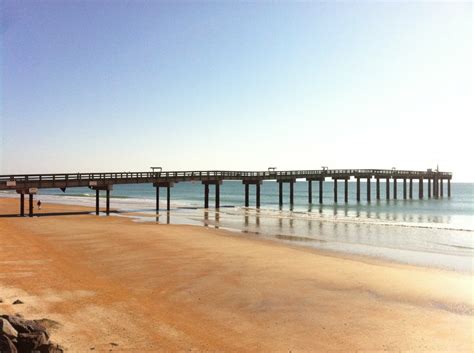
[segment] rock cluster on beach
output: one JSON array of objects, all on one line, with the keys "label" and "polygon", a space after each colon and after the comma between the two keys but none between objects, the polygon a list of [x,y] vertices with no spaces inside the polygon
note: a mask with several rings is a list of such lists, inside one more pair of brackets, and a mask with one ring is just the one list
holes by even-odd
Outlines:
[{"label": "rock cluster on beach", "polygon": [[27,320],[18,314],[16,315],[0,315],[0,353],[62,353],[65,351],[61,347],[49,341],[49,334],[46,328],[42,323],[45,320]]}]

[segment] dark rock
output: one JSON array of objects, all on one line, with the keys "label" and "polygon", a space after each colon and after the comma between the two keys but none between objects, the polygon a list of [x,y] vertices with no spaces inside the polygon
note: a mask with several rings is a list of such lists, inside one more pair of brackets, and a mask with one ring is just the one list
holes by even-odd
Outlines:
[{"label": "dark rock", "polygon": [[21,304],[25,304],[20,300],[19,299],[15,300],[12,304],[14,305]]},{"label": "dark rock", "polygon": [[61,346],[53,344],[47,344],[49,345],[44,345],[39,348],[39,353],[64,353],[64,349]]},{"label": "dark rock", "polygon": [[18,352],[15,346],[12,341],[8,337],[4,335],[0,335],[0,352],[5,353],[18,353]]},{"label": "dark rock", "polygon": [[49,335],[46,328],[43,324],[45,319],[37,320],[26,320],[21,317],[17,315],[1,315],[0,318],[8,320],[11,325],[20,333],[30,333],[38,331],[44,332],[48,339]]},{"label": "dark rock", "polygon": [[10,323],[10,322],[3,318],[0,318],[0,334],[6,335],[7,336],[11,338],[15,338],[18,336],[18,332],[17,331]]},{"label": "dark rock", "polygon": [[32,333],[22,333],[18,334],[18,340],[17,347],[19,353],[30,353],[34,350],[39,350],[40,347],[44,345],[48,345],[49,343],[48,339],[44,333],[45,332],[36,332]]}]

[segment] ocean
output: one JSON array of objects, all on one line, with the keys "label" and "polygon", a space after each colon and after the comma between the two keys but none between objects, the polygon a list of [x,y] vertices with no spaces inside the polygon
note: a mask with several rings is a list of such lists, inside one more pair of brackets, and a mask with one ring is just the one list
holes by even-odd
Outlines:
[{"label": "ocean", "polygon": [[[244,187],[240,182],[226,181],[221,186],[221,207],[217,213],[214,208],[214,187],[210,187],[210,209],[204,210],[204,186],[199,183],[177,183],[171,190],[171,211],[166,213],[166,189],[160,189],[161,212],[157,217],[155,210],[155,190],[151,184],[115,185],[111,195],[111,208],[120,211],[113,216],[131,217],[138,222],[150,222],[198,225],[226,229],[250,236],[265,238],[296,245],[331,251],[382,258],[397,262],[468,272],[474,272],[474,183],[452,183],[452,196],[448,199],[446,188],[443,198],[429,200],[426,183],[423,200],[418,200],[418,183],[413,184],[413,200],[403,200],[403,183],[398,183],[398,199],[393,200],[393,183],[391,187],[390,201],[385,200],[385,184],[381,181],[381,201],[375,200],[375,182],[371,183],[372,202],[366,202],[366,184],[361,181],[361,202],[356,202],[355,182],[349,182],[349,202],[345,205],[342,181],[338,186],[338,204],[333,202],[333,182],[324,182],[323,205],[318,204],[318,183],[313,183],[313,205],[308,204],[308,183],[304,181],[295,183],[294,204],[290,209],[288,185],[284,185],[284,204],[281,210],[278,204],[278,183],[269,181],[261,185],[261,209],[255,209],[255,187],[250,185],[250,208],[244,208]],[[72,188],[63,192],[53,189],[41,189],[36,198],[45,203],[50,202],[94,206],[95,202],[95,192],[87,188]],[[19,196],[4,191],[1,196],[14,197]],[[101,207],[105,207],[105,200],[101,198]]]}]

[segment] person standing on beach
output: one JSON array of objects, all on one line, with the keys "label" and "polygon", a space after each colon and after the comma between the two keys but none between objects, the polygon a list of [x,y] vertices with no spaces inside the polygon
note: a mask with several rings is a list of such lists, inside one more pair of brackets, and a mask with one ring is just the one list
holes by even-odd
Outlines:
[{"label": "person standing on beach", "polygon": [[39,199],[37,203],[38,210],[41,210],[41,202]]}]

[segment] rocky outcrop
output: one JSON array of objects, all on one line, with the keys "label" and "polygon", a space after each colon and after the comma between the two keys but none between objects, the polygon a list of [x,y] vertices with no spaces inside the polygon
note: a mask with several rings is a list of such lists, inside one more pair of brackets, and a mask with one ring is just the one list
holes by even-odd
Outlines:
[{"label": "rocky outcrop", "polygon": [[41,322],[42,320],[27,320],[18,315],[0,315],[0,353],[63,353],[64,351],[62,347],[52,343],[49,339],[49,334],[47,329]]}]

